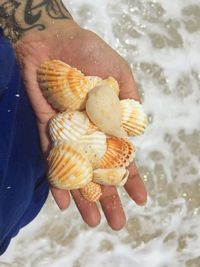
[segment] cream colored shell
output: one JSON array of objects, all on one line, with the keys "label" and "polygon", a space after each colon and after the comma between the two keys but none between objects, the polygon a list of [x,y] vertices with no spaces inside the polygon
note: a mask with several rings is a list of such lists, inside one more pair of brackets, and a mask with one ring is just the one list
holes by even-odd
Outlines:
[{"label": "cream colored shell", "polygon": [[119,95],[120,90],[119,85],[116,79],[112,77],[109,77],[105,79],[101,79],[100,77],[96,76],[86,76],[86,77],[89,81],[90,83],[90,87],[88,91],[92,90],[94,87],[99,86],[107,86],[111,87],[116,94],[116,95],[120,96]]},{"label": "cream colored shell", "polygon": [[122,127],[121,121],[121,117],[120,102],[118,97],[111,87],[103,85],[104,86],[98,86],[93,89],[89,92],[88,97],[86,104],[86,111],[89,117],[94,124],[102,131],[107,134],[118,137],[127,137],[126,133]]}]

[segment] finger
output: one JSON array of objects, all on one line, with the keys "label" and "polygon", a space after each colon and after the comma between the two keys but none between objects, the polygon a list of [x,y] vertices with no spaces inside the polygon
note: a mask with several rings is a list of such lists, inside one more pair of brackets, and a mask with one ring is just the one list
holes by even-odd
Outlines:
[{"label": "finger", "polygon": [[89,226],[93,227],[97,226],[100,222],[101,217],[98,209],[96,203],[90,202],[83,198],[83,197],[79,190],[71,190],[71,193],[75,202],[76,205],[83,219]]},{"label": "finger", "polygon": [[124,186],[125,189],[131,198],[139,205],[143,205],[146,203],[147,199],[147,193],[143,182],[140,176],[136,166],[133,162],[129,167],[129,173],[130,171],[129,177],[125,185]]},{"label": "finger", "polygon": [[51,187],[51,192],[53,196],[55,201],[60,209],[63,210],[69,207],[70,201],[70,196],[68,191],[67,190],[63,190],[53,187]]},{"label": "finger", "polygon": [[119,79],[120,87],[120,99],[126,99],[130,98],[134,99],[138,101],[140,101],[140,98],[138,90],[133,76],[132,72],[130,68],[126,63],[125,66],[122,68]]},{"label": "finger", "polygon": [[102,189],[103,193],[101,197],[100,202],[102,209],[108,222],[108,223],[113,230],[118,230],[122,229],[125,225],[126,223],[126,219],[122,206],[119,196],[115,187],[113,186],[102,186]]}]

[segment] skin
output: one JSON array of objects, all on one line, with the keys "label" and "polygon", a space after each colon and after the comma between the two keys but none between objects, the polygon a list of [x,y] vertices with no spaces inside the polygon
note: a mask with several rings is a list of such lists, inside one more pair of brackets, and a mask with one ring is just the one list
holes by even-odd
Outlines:
[{"label": "skin", "polygon": [[[19,63],[20,63],[22,75],[27,92],[36,115],[41,142],[42,149],[46,157],[48,155],[50,142],[47,132],[47,125],[50,118],[55,114],[55,110],[49,105],[43,96],[38,85],[36,74],[36,70],[40,64],[47,60],[54,59],[58,59],[65,62],[70,65],[79,69],[86,75],[95,75],[104,78],[111,76],[115,77],[118,81],[120,85],[120,98],[133,98],[140,101],[139,96],[131,71],[129,67],[122,57],[117,54],[113,49],[94,33],[83,29],[76,24],[73,20],[58,22],[53,24],[46,30],[37,34],[25,33],[14,46]],[[94,227],[100,223],[100,213],[96,203],[91,203],[85,200],[81,195],[79,190],[73,190],[69,192],[66,190],[61,190],[50,186],[52,194],[57,204],[61,209],[65,209],[69,206],[71,194],[83,219],[89,226]],[[114,186],[103,186],[103,194],[100,201],[101,206],[108,223],[112,229],[119,230],[125,226],[126,222],[126,217],[117,191]],[[129,166],[130,175],[128,180],[124,187],[132,200],[141,205],[146,202],[147,194],[143,182],[140,177],[137,168],[134,163]]]}]

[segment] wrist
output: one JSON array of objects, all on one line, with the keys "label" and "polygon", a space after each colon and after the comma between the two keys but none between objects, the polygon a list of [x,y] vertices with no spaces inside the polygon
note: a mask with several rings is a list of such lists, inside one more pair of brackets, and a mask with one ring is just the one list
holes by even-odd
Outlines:
[{"label": "wrist", "polygon": [[13,43],[17,41],[24,36],[38,36],[43,35],[45,31],[49,31],[55,28],[55,25],[62,24],[66,27],[70,27],[75,24],[70,14],[63,4],[61,0],[52,1],[30,0],[13,1],[11,0],[0,0],[0,25],[4,31],[4,35],[10,39]]}]

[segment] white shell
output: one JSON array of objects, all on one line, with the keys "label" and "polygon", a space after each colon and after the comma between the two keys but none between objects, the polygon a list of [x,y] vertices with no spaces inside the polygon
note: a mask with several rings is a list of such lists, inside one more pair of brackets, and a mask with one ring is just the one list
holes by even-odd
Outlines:
[{"label": "white shell", "polygon": [[70,142],[73,141],[78,141],[82,135],[83,135],[87,132],[90,127],[90,122],[86,114],[82,112],[77,111],[74,111],[70,112],[66,112],[58,113],[50,120],[49,127],[49,131],[52,141],[57,141],[62,140]]}]

